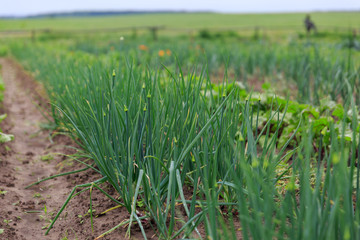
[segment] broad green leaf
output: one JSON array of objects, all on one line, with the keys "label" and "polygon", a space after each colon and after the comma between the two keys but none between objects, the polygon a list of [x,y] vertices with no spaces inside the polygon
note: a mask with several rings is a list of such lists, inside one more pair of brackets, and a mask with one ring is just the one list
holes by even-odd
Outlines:
[{"label": "broad green leaf", "polygon": [[313,130],[317,133],[321,132],[325,127],[329,127],[330,120],[331,121],[333,120],[330,118],[322,117],[313,121]]}]

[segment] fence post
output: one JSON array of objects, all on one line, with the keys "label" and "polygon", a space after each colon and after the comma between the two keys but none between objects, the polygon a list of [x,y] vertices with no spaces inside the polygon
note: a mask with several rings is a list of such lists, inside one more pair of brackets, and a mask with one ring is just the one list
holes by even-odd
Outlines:
[{"label": "fence post", "polygon": [[32,30],[31,31],[31,40],[34,42],[35,41],[36,33],[34,29]]},{"label": "fence post", "polygon": [[149,27],[149,29],[152,35],[154,41],[157,41],[158,38],[157,33],[159,28],[155,26],[151,27]]}]

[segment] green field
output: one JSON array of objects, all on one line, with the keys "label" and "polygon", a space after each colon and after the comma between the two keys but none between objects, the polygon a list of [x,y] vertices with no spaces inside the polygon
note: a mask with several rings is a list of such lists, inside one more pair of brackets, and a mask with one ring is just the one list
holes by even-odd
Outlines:
[{"label": "green field", "polygon": [[[0,31],[11,30],[55,29],[58,30],[75,30],[86,29],[121,28],[151,26],[164,26],[168,28],[182,28],[191,29],[214,28],[229,28],[240,29],[249,27],[252,28],[257,26],[262,27],[289,28],[287,29],[303,27],[303,23],[306,13],[278,14],[240,14],[194,13],[182,14],[152,14],[134,15],[110,17],[76,18],[58,18],[30,19],[0,20]],[[311,15],[315,23],[321,28],[358,28],[360,24],[360,14],[357,12],[331,12],[329,13],[312,13]]]},{"label": "green field", "polygon": [[[124,16],[116,17],[13,20],[0,20],[0,30],[54,29],[59,30],[107,29],[130,27],[163,25],[170,29],[193,29],[193,34],[174,36],[165,32],[156,37],[147,32],[105,33],[94,35],[51,32],[40,33],[30,38],[4,38],[2,54],[17,59],[46,89],[51,104],[52,125],[56,134],[63,133],[74,139],[102,177],[97,181],[82,185],[86,190],[108,181],[119,197],[111,201],[127,209],[129,220],[118,225],[135,224],[146,239],[145,219],[156,231],[156,237],[163,239],[193,238],[202,239],[287,239],[360,239],[360,112],[360,37],[351,31],[360,27],[360,14],[355,13],[312,13],[312,18],[318,26],[318,32],[305,35],[303,28],[304,14],[173,14]],[[48,227],[47,235],[62,213],[61,209]],[[250,28],[248,35],[241,35],[241,29]],[[253,29],[257,26],[264,27],[259,34]]]}]

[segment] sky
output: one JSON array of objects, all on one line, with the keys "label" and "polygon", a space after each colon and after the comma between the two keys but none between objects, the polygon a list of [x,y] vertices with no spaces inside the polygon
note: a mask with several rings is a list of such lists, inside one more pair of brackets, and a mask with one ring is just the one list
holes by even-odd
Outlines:
[{"label": "sky", "polygon": [[25,16],[37,14],[58,12],[81,11],[93,10],[100,11],[117,10],[174,10],[197,11],[211,11],[229,13],[245,13],[268,12],[301,12],[324,11],[339,11],[343,10],[350,11],[360,11],[360,0],[270,0],[188,0],[99,0],[44,0],[0,0],[0,16]]}]

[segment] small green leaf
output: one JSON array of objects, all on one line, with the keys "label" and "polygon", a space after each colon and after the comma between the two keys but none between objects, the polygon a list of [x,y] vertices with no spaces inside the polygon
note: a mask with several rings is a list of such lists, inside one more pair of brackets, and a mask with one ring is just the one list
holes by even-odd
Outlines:
[{"label": "small green leaf", "polygon": [[333,112],[332,111],[332,115],[340,119],[341,120],[343,119],[344,115],[344,110],[343,105],[342,107],[339,103],[335,108]]},{"label": "small green leaf", "polygon": [[326,125],[321,131],[321,134],[324,135],[325,135],[328,129]]},{"label": "small green leaf", "polygon": [[2,122],[7,116],[7,114],[4,114],[0,115],[0,122]]},{"label": "small green leaf", "polygon": [[238,140],[239,141],[244,141],[244,138],[240,130],[238,130],[235,135],[235,136]]},{"label": "small green leaf", "polygon": [[8,142],[14,140],[14,135],[9,134],[5,134],[0,132],[0,143],[3,143]]},{"label": "small green leaf", "polygon": [[0,229],[0,234],[4,233],[4,229]]}]

